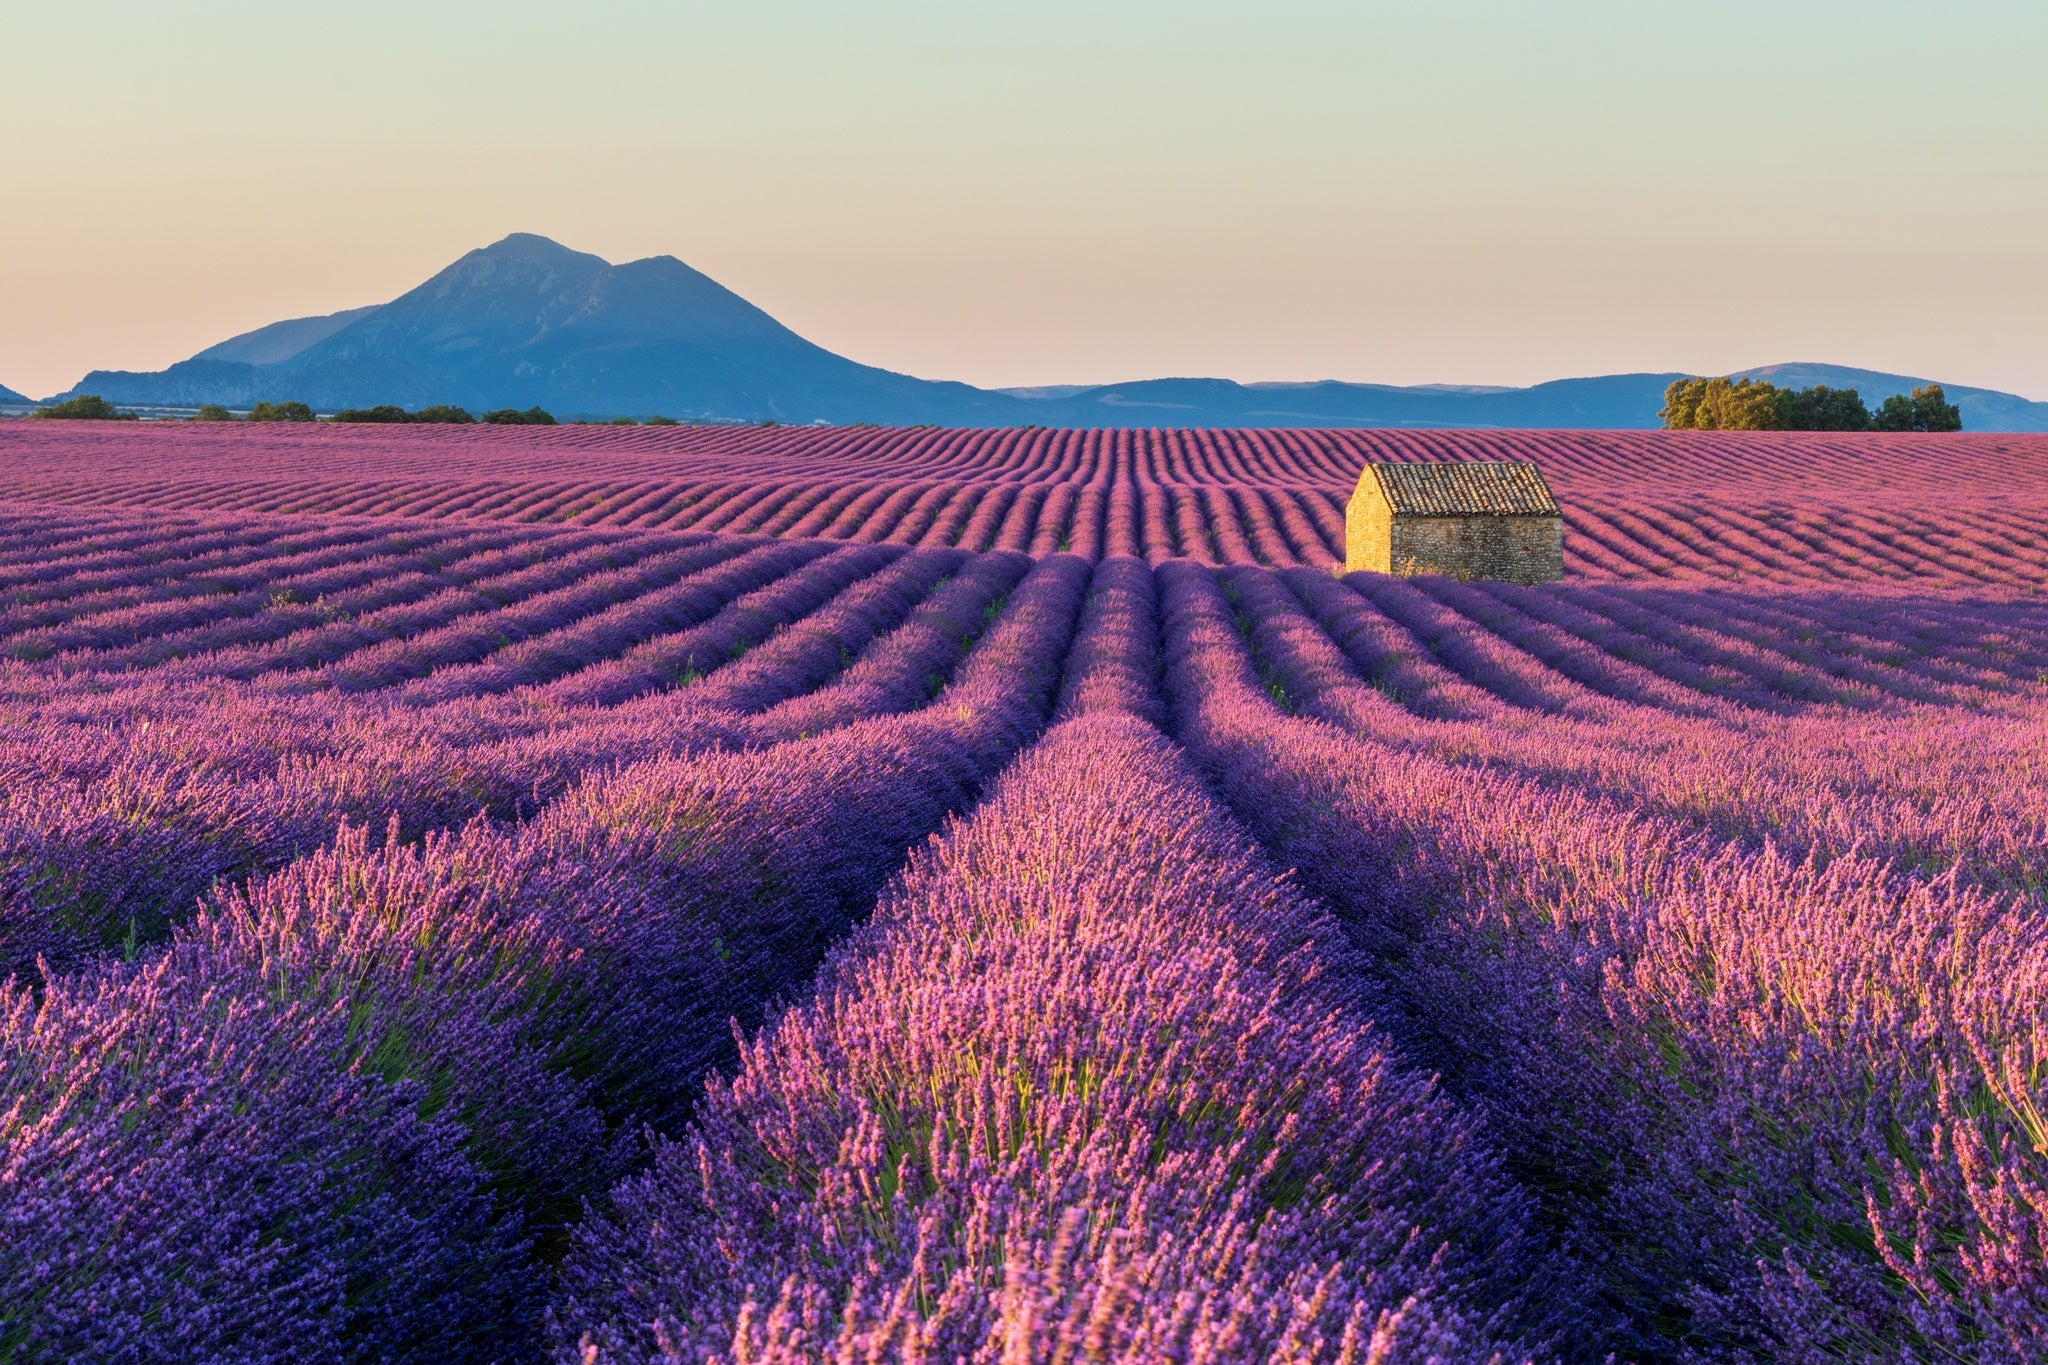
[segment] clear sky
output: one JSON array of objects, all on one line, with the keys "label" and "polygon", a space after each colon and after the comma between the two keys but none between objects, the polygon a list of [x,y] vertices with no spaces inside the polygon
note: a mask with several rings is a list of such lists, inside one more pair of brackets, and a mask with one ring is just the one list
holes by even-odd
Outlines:
[{"label": "clear sky", "polygon": [[758,0],[712,5],[663,0],[350,0],[0,0],[0,382],[40,397],[98,367],[156,368],[260,323],[395,297],[468,249],[523,229],[617,260],[667,252],[707,272],[818,342],[870,364],[990,385],[1109,381],[1172,374],[1511,384],[1577,374],[1822,360],[2048,395],[2048,5],[2041,1],[1678,3],[1030,0]]}]

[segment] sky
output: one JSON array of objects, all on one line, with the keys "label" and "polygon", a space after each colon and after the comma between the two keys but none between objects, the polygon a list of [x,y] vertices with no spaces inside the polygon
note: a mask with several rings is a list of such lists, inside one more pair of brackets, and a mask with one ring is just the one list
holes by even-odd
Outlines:
[{"label": "sky", "polygon": [[613,260],[678,255],[818,343],[872,365],[991,386],[1108,382],[1164,375],[1515,384],[1596,372],[1732,369],[1794,359],[1861,366],[2048,396],[2048,3],[1672,3],[1121,0],[748,0],[744,2],[307,0],[0,0],[0,384],[43,397],[96,368],[155,369],[267,321],[385,301],[508,231],[533,231]]}]

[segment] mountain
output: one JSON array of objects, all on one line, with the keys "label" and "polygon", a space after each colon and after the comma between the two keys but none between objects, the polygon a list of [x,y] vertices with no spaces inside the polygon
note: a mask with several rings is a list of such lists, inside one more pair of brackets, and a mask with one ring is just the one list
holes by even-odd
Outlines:
[{"label": "mountain", "polygon": [[615,265],[531,234],[515,234],[465,257],[389,304],[356,313],[281,324],[239,337],[154,374],[96,370],[73,389],[129,404],[176,406],[299,398],[323,409],[384,403],[456,403],[474,410],[539,405],[561,414],[631,414],[734,421],[1002,424],[1022,421],[1020,400],[958,384],[922,380],[859,364],[808,342],[759,309],[671,256]]},{"label": "mountain", "polygon": [[[386,304],[281,322],[221,342],[160,372],[94,371],[61,398],[89,392],[127,406],[178,408],[301,399],[322,410],[387,403],[456,403],[474,410],[540,405],[560,415],[664,414],[683,419],[741,422],[1087,426],[1307,426],[1655,428],[1664,389],[1677,373],[1643,373],[1560,380],[1524,388],[1444,385],[1394,386],[1337,382],[1244,384],[1223,379],[1169,378],[1102,386],[1061,385],[1003,390],[924,380],[860,364],[801,338],[757,307],[672,256],[615,264],[532,234],[516,234],[466,255],[418,287]],[[2048,431],[2048,405],[1989,390],[1947,385],[1971,430]],[[1857,388],[1871,405],[1928,380],[1823,365],[1795,364],[1746,371],[1782,383]]]},{"label": "mountain", "polygon": [[[1286,426],[1468,428],[1656,429],[1666,385],[1685,375],[1665,371],[1549,381],[1526,388],[1445,385],[1389,386],[1337,382],[1244,384],[1219,379],[1161,379],[1092,388],[1054,387],[1038,390],[1006,390],[1059,417],[1034,419],[1046,425],[1097,426]],[[1935,381],[1821,364],[1780,364],[1738,372],[1783,385],[1855,388],[1873,409],[1887,396]],[[1981,431],[2048,431],[2048,405],[1992,390],[1946,384],[1946,396],[1961,408],[1966,429]]]},{"label": "mountain", "polygon": [[[1739,372],[1786,387],[1805,388],[1819,383],[1834,388],[1854,388],[1873,410],[1889,395],[1909,393],[1911,389],[1938,381],[1853,368],[1812,363],[1785,363]],[[2048,403],[2035,402],[2010,393],[1954,384],[1943,384],[1945,397],[1961,409],[1966,430],[2027,432],[2048,431]]]},{"label": "mountain", "polygon": [[286,320],[244,333],[200,352],[191,359],[240,363],[258,366],[281,364],[356,320],[376,310],[382,305],[371,305],[325,315]]},{"label": "mountain", "polygon": [[1243,384],[1219,379],[1158,379],[1082,390],[1049,404],[1065,410],[1065,425],[1100,425],[1553,428],[1602,429],[1656,426],[1664,390],[1677,374],[1635,374],[1555,381],[1526,388],[1432,385],[1403,387],[1336,382]]},{"label": "mountain", "polygon": [[4,386],[0,386],[0,407],[24,407],[32,405],[32,400]]}]

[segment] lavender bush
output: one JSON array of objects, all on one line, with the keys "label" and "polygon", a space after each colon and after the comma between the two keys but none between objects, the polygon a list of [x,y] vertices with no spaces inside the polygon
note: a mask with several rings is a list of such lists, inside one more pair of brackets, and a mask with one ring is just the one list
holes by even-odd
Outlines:
[{"label": "lavender bush", "polygon": [[616,1217],[582,1231],[558,1328],[563,1360],[1058,1359],[1399,1360],[1502,1359],[1500,1340],[1543,1276],[1522,1198],[1426,1080],[1400,1068],[1364,1017],[1336,925],[1272,874],[1162,735],[1133,718],[1070,721],[1036,746],[967,822],[917,858],[820,974],[814,1000],[747,1045],[735,1079],[711,1085],[693,1132],[615,1194]]}]

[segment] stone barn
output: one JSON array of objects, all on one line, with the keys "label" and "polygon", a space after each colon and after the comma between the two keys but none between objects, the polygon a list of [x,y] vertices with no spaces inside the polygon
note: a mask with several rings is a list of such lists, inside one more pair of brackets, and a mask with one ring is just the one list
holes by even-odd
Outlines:
[{"label": "stone barn", "polygon": [[1348,507],[1346,519],[1346,572],[1365,571],[1403,575],[1438,574],[1461,579],[1491,579],[1522,583],[1552,582],[1564,578],[1561,510],[1536,464],[1521,462],[1370,463],[1364,469]]}]

